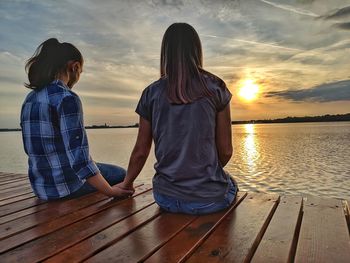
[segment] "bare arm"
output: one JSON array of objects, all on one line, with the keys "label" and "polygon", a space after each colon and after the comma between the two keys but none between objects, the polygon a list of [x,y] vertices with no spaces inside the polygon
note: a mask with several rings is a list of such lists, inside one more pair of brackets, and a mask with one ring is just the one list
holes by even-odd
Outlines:
[{"label": "bare arm", "polygon": [[95,175],[88,178],[87,177],[87,182],[94,187],[100,192],[108,196],[114,197],[131,195],[133,194],[133,190],[123,189],[117,186],[110,186],[110,185],[100,173],[99,173]]},{"label": "bare arm", "polygon": [[144,118],[140,117],[138,134],[136,142],[130,158],[126,176],[123,182],[119,185],[125,189],[133,189],[133,183],[134,181],[141,171],[149,155],[152,143],[152,134],[151,123]]},{"label": "bare arm", "polygon": [[231,157],[233,152],[232,141],[231,121],[230,110],[230,105],[228,104],[223,110],[217,113],[216,122],[216,145],[218,153],[219,160],[220,162],[223,167],[227,164]]}]

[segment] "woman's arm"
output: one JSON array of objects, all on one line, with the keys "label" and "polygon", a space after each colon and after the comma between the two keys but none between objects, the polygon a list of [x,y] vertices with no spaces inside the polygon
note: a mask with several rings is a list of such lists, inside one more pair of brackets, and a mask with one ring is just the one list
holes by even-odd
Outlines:
[{"label": "woman's arm", "polygon": [[144,118],[140,117],[138,134],[136,142],[130,158],[126,176],[123,182],[119,186],[124,189],[133,189],[133,183],[134,181],[141,171],[149,155],[152,143],[152,134],[151,123]]},{"label": "woman's arm", "polygon": [[228,104],[223,110],[217,113],[216,122],[216,143],[218,154],[219,160],[220,162],[223,167],[227,164],[231,157],[233,152],[232,141],[231,121],[230,110],[230,104]]},{"label": "woman's arm", "polygon": [[58,108],[59,120],[59,126],[68,159],[69,159],[70,165],[80,179],[85,180],[99,191],[108,196],[124,196],[133,194],[133,191],[122,189],[116,186],[110,186],[109,184],[101,174],[95,163],[91,158],[89,154],[89,147],[86,132],[84,127],[82,106],[79,97],[75,96],[67,96],[62,101]]},{"label": "woman's arm", "polygon": [[87,177],[87,182],[95,188],[100,192],[108,196],[114,197],[132,195],[134,191],[130,189],[123,189],[117,186],[110,186],[110,185],[103,176],[99,173],[97,173],[97,174],[88,178]]}]

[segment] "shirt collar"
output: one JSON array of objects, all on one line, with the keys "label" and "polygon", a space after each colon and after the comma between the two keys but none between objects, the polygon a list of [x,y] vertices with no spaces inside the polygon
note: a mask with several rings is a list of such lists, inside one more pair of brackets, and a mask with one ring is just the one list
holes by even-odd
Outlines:
[{"label": "shirt collar", "polygon": [[68,90],[70,90],[70,88],[62,81],[58,79],[55,80],[50,83],[53,84],[58,85]]}]

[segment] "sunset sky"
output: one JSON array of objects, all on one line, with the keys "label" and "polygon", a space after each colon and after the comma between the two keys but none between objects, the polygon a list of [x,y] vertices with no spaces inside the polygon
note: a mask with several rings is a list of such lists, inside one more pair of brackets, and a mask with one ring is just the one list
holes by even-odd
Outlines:
[{"label": "sunset sky", "polygon": [[[241,0],[221,1],[199,0],[150,0],[146,1],[84,0],[0,0],[0,128],[19,128],[19,115],[22,102],[29,90],[22,85],[27,80],[23,65],[41,42],[53,36],[64,42],[71,42],[80,49],[85,59],[84,70],[80,81],[74,88],[83,101],[86,125],[99,124],[121,125],[137,123],[138,117],[134,111],[142,90],[150,83],[159,78],[159,59],[161,40],[166,28],[174,22],[186,22],[192,25],[200,35],[204,53],[204,67],[224,80],[234,96],[231,102],[232,120],[264,119],[281,117],[346,113],[350,111],[350,0]],[[248,101],[238,95],[245,84],[258,90],[252,100]]]}]

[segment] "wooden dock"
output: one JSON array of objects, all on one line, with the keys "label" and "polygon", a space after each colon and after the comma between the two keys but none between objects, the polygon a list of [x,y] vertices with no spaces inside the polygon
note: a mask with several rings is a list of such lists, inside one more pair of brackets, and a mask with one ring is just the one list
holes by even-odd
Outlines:
[{"label": "wooden dock", "polygon": [[269,262],[345,262],[350,263],[349,207],[350,200],[324,199],[315,197],[285,196],[270,194],[239,192],[236,201],[228,210],[204,216],[192,216],[162,212],[154,202],[151,187],[143,185],[137,187],[134,197],[122,200],[116,200],[97,193],[92,194],[73,200],[47,202],[37,199],[32,192],[26,175],[0,173],[0,262],[86,262]]}]

